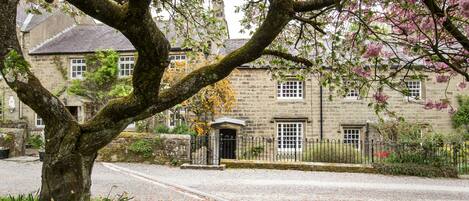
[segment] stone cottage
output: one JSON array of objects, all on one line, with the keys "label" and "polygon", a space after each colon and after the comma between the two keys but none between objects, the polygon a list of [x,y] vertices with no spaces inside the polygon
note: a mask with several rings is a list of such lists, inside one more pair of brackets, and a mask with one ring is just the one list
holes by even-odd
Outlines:
[{"label": "stone cottage", "polygon": [[[300,148],[303,138],[327,138],[340,139],[350,143],[367,139],[376,133],[372,126],[379,121],[372,108],[368,107],[367,97],[360,97],[358,92],[352,90],[346,97],[340,97],[321,87],[317,79],[312,75],[304,80],[291,79],[281,82],[272,79],[267,68],[255,66],[240,66],[229,78],[236,92],[237,102],[236,106],[231,112],[220,115],[212,124],[215,133],[224,138],[234,138],[241,136],[254,136],[273,137],[280,148],[293,147]],[[21,6],[18,10],[18,35],[27,59],[31,63],[32,69],[46,88],[57,94],[77,120],[83,122],[87,117],[86,100],[63,92],[73,79],[81,79],[86,69],[84,55],[103,49],[113,49],[119,53],[119,77],[131,76],[135,60],[135,49],[123,35],[108,26],[96,23],[93,19],[84,16],[78,17],[71,17],[58,11],[41,15],[27,14]],[[389,90],[384,92],[389,95],[390,109],[396,111],[410,121],[426,125],[440,132],[452,132],[450,116],[446,111],[425,110],[423,106],[425,100],[436,100],[445,99],[444,94],[446,84],[437,83],[435,75],[428,75],[425,80],[406,80],[411,93],[408,98],[397,92]],[[33,129],[42,129],[44,125],[43,120],[28,107],[19,101],[15,94],[2,82],[2,119],[7,120],[25,119]],[[247,41],[243,39],[226,39],[225,46],[216,52],[223,55],[236,49]],[[187,60],[186,51],[175,45],[171,51],[170,57],[171,61],[183,61]],[[447,92],[453,103],[458,94],[469,94],[467,90],[457,90],[457,81],[450,81]],[[172,128],[178,121],[177,116],[168,112],[167,125]],[[332,100],[327,99],[331,95],[336,97]],[[220,2],[219,7],[223,9],[223,1]],[[419,97],[415,102],[409,100]],[[218,17],[224,17],[223,13]]]}]

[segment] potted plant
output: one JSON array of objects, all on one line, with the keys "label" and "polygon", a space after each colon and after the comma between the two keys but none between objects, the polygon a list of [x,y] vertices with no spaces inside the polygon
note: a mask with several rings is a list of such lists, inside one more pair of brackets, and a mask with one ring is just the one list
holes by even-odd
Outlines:
[{"label": "potted plant", "polygon": [[43,161],[45,153],[44,148],[44,141],[42,136],[40,135],[32,135],[34,136],[30,136],[28,140],[28,144],[30,144],[32,148],[37,149],[39,154],[39,157],[40,161]]},{"label": "potted plant", "polygon": [[9,157],[10,151],[9,144],[13,141],[13,137],[10,135],[6,134],[2,134],[1,140],[2,138],[3,144],[5,146],[0,146],[0,159],[4,159]]}]

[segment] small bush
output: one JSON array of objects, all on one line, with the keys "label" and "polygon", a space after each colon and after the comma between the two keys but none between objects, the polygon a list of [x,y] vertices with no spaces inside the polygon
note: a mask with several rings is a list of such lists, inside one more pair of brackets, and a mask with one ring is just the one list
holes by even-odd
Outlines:
[{"label": "small bush", "polygon": [[32,146],[32,148],[37,149],[42,149],[44,146],[44,141],[41,135],[33,135],[28,138],[28,144]]},{"label": "small bush", "polygon": [[439,167],[427,165],[408,163],[397,163],[391,164],[378,163],[373,165],[377,172],[381,174],[394,175],[420,176],[421,177],[443,177],[458,178],[458,171],[455,167],[451,166],[443,166]]},{"label": "small bush", "polygon": [[195,135],[196,133],[186,124],[180,124],[176,126],[169,132],[172,134],[180,134]]},{"label": "small bush", "polygon": [[144,139],[140,139],[130,145],[129,150],[135,153],[140,154],[147,158],[147,157],[151,157],[153,153],[152,142],[151,142],[148,140]]},{"label": "small bush", "polygon": [[170,128],[165,125],[161,124],[157,126],[156,126],[154,130],[155,133],[162,134],[166,134],[170,133]]},{"label": "small bush", "polygon": [[453,114],[452,119],[453,124],[454,128],[463,128],[467,130],[465,131],[469,131],[469,96],[458,96],[458,101],[459,107],[457,111]]},{"label": "small bush", "polygon": [[355,148],[355,146],[348,144],[334,144],[327,145],[329,144],[318,144],[312,147],[307,147],[303,152],[303,160],[309,162],[316,162],[337,163],[360,163],[360,157],[361,155],[359,150]]}]

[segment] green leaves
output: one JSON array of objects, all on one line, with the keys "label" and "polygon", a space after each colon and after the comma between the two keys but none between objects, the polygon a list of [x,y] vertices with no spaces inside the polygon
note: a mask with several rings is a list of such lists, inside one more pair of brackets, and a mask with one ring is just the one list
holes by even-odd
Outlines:
[{"label": "green leaves", "polygon": [[462,128],[466,129],[466,132],[469,132],[469,96],[459,96],[458,99],[459,107],[456,113],[453,114],[452,119],[453,124],[454,128]]},{"label": "green leaves", "polygon": [[4,62],[4,72],[3,70],[4,75],[11,71],[17,72],[22,74],[27,72],[30,67],[29,63],[25,60],[23,56],[15,50],[13,49],[14,50],[10,50],[6,56]]}]

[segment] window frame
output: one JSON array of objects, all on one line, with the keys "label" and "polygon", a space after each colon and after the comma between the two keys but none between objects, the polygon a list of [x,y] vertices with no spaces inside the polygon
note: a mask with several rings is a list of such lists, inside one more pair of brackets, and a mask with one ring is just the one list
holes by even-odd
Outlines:
[{"label": "window frame", "polygon": [[[84,75],[87,69],[86,60],[83,58],[71,58],[70,61],[70,79],[75,80],[75,79],[79,79],[80,80],[84,78]],[[75,67],[79,67],[81,68],[80,75],[79,77],[75,72],[75,78],[73,75],[74,71],[73,68]],[[72,61],[77,61],[80,60],[84,62],[82,63],[75,63]],[[77,65],[77,64],[81,64],[82,65]],[[84,71],[83,69],[84,66]],[[78,72],[77,70],[76,72]]]},{"label": "window frame", "polygon": [[[360,92],[356,89],[350,89],[347,93],[345,97],[343,98],[346,100],[360,100]],[[356,96],[351,96],[352,92],[354,94],[356,94]]]},{"label": "window frame", "polygon": [[[186,53],[173,53],[175,54],[170,54],[168,58],[169,59],[171,64],[169,68],[173,69],[174,67],[175,69],[175,63],[178,62],[186,62],[187,64],[187,57]],[[177,59],[175,58],[180,57],[179,59]],[[182,57],[183,57],[185,58],[182,59]]]},{"label": "window frame", "polygon": [[[304,95],[305,89],[304,81],[291,79],[282,82],[278,82],[277,85],[277,91],[276,89],[277,99],[280,100],[302,100],[304,99]],[[292,96],[288,97],[284,95],[286,94],[290,94],[288,93],[284,93],[284,90],[288,90],[297,91],[294,93],[290,93],[295,95],[297,96]],[[285,89],[288,85],[285,84],[292,83],[296,83],[296,89]]]},{"label": "window frame", "polygon": [[[409,95],[406,95],[405,98],[407,101],[411,101],[422,100],[423,98],[423,82],[420,80],[405,80],[404,82],[406,86],[406,87],[409,91]],[[409,84],[407,84],[411,82],[415,82],[419,83],[418,91],[419,95],[420,96],[411,96],[410,91]],[[413,88],[413,90],[416,90],[416,88]]]},{"label": "window frame", "polygon": [[[171,129],[175,128],[175,127],[184,123],[184,118],[182,118],[185,114],[185,110],[183,109],[179,109],[179,110],[174,112],[170,110],[168,110],[167,115],[166,126]],[[174,122],[174,125],[171,125],[172,122]]]},{"label": "window frame", "polygon": [[[359,127],[347,126],[343,127],[342,128],[342,133],[343,143],[346,144],[354,146],[356,149],[360,149],[361,148],[361,144],[362,132],[363,128]],[[348,133],[345,131],[358,131],[358,133]],[[353,135],[358,135],[358,138],[349,138]],[[347,135],[348,137],[346,137]]]},{"label": "window frame", "polygon": [[[304,135],[304,131],[305,127],[304,122],[277,122],[276,125],[277,137],[276,141],[277,145],[277,151],[280,152],[291,152],[295,151],[298,152],[302,152]],[[285,129],[284,125],[295,125],[294,131],[296,132],[296,135],[292,136],[285,135],[285,132],[289,132],[283,129]],[[288,139],[288,137],[293,138],[295,139],[291,140],[293,139]],[[293,147],[287,147],[290,146],[293,145]],[[290,132],[292,131],[294,130],[290,130]]]},{"label": "window frame", "polygon": [[[45,124],[43,118],[38,116],[35,112],[35,114],[34,123],[36,128],[45,128]],[[38,120],[39,120],[43,123],[42,124],[38,124]]]},{"label": "window frame", "polygon": [[[129,77],[133,75],[133,73],[135,65],[135,56],[129,55],[122,55],[124,56],[120,56],[118,62],[118,77],[122,78],[127,77]],[[122,69],[122,65],[129,65],[129,68],[127,69]],[[123,70],[124,72],[128,72],[128,76],[127,74],[122,74]],[[124,58],[129,58],[129,60],[125,60],[126,59]],[[123,60],[121,59],[125,59]]]}]

